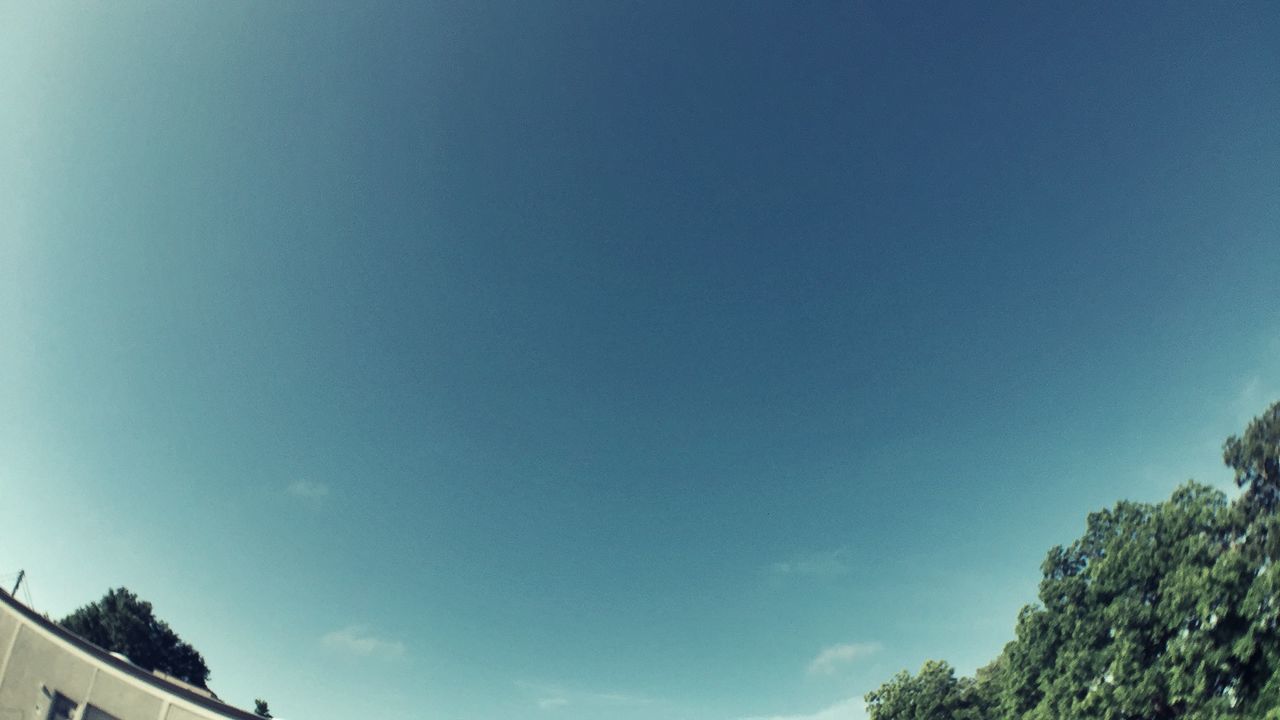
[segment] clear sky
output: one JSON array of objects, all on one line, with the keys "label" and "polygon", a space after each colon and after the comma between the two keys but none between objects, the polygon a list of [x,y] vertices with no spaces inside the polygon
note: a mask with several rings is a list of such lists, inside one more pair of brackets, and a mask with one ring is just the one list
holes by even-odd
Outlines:
[{"label": "clear sky", "polygon": [[0,574],[27,568],[35,607],[58,616],[120,584],[139,592],[208,658],[215,692],[242,706],[261,696],[289,720],[391,717],[449,720],[860,719],[862,693],[933,656],[972,673],[1010,638],[1017,608],[1032,600],[1045,550],[1079,535],[1086,513],[1122,498],[1158,500],[1188,476],[1224,485],[1219,444],[1280,393],[1280,6],[1263,3],[532,2],[302,3],[280,2],[80,3],[1,1],[0,14]]}]

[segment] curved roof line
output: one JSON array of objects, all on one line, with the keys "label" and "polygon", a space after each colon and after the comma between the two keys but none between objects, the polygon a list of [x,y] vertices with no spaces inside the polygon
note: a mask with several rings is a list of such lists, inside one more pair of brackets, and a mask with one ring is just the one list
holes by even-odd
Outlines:
[{"label": "curved roof line", "polygon": [[121,659],[42,616],[13,598],[4,589],[0,589],[0,601],[29,622],[98,662],[150,685],[160,692],[177,697],[186,702],[237,720],[262,720],[261,717],[165,680],[130,662]]}]

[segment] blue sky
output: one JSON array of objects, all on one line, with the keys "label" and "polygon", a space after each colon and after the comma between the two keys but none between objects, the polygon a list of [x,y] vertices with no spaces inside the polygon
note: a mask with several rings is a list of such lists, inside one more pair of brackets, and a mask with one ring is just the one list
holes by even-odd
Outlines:
[{"label": "blue sky", "polygon": [[3,3],[0,24],[0,574],[27,568],[36,608],[58,616],[120,584],[138,591],[208,658],[214,690],[237,705],[265,696],[289,720],[390,716],[447,720],[861,719],[861,696],[900,669],[943,657],[967,673],[996,655],[1034,591],[1045,550],[1078,534],[1086,512],[1124,498],[1158,500],[1188,476],[1226,486],[1220,442],[1280,394],[1280,134],[1280,10],[1267,4],[545,2],[523,3]]}]

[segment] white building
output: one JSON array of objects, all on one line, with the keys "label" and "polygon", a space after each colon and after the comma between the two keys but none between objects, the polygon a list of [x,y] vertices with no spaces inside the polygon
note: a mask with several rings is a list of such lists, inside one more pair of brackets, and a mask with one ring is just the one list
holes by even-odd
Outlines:
[{"label": "white building", "polygon": [[262,720],[258,716],[222,703],[212,693],[161,674],[149,672],[82,639],[41,616],[0,590],[0,720]]}]

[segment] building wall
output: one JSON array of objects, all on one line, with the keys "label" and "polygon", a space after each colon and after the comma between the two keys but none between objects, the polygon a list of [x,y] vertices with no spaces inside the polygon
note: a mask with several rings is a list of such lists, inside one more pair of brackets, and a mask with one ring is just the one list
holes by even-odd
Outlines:
[{"label": "building wall", "polygon": [[37,615],[0,590],[0,720],[259,720],[257,716],[165,681],[140,668],[118,659]]}]

